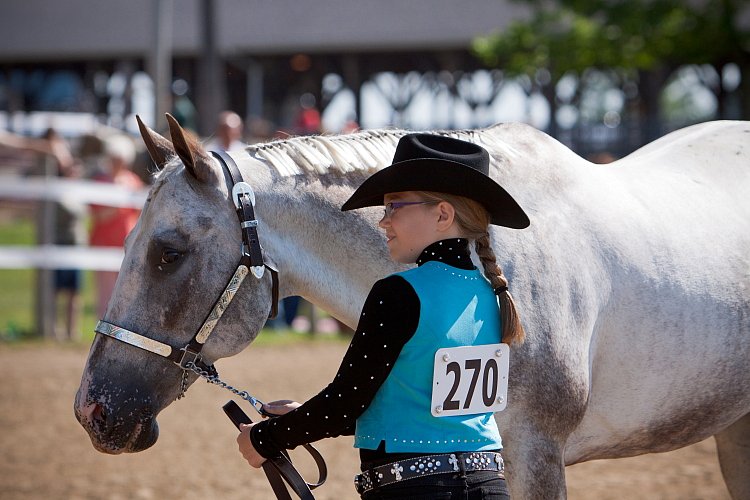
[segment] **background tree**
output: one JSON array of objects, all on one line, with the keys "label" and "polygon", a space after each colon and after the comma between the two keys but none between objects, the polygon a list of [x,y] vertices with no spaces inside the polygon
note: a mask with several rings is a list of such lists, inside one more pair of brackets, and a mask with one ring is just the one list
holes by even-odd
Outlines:
[{"label": "background tree", "polygon": [[[517,0],[531,5],[533,14],[528,21],[512,23],[505,31],[476,39],[474,45],[475,53],[486,63],[503,70],[508,77],[525,76],[538,84],[549,103],[552,114],[549,131],[553,135],[557,134],[555,115],[557,104],[555,87],[565,75],[574,74],[580,79],[591,68],[614,71],[622,83],[633,82],[637,85],[639,106],[634,107],[645,133],[642,142],[648,142],[663,133],[659,102],[661,91],[674,71],[686,64],[711,65],[719,76],[710,87],[718,98],[718,117],[750,117],[750,3],[745,0],[708,0],[689,2],[674,0]],[[732,116],[727,108],[725,87],[721,78],[725,65],[735,63],[741,71],[741,109]],[[548,79],[539,79],[540,70],[547,72]]]}]

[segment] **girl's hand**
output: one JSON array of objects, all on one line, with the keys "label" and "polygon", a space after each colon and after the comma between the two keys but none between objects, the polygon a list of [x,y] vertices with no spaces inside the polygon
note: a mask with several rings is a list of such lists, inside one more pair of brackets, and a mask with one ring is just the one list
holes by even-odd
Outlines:
[{"label": "girl's hand", "polygon": [[251,466],[255,468],[260,468],[266,459],[256,451],[250,438],[250,430],[254,424],[240,424],[240,433],[236,440],[239,446],[239,451]]},{"label": "girl's hand", "polygon": [[263,404],[263,409],[267,412],[274,415],[284,415],[297,408],[302,405],[299,403],[294,401],[288,400],[280,400],[272,402]]}]

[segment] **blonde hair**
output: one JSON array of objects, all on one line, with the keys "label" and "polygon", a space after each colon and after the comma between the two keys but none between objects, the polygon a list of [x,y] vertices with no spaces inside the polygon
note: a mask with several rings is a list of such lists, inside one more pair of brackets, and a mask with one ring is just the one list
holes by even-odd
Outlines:
[{"label": "blonde hair", "polygon": [[508,281],[496,261],[496,257],[490,243],[489,226],[490,219],[489,214],[478,202],[465,197],[445,193],[417,192],[424,201],[445,201],[451,204],[455,210],[455,221],[464,233],[465,238],[475,241],[475,249],[483,268],[485,277],[488,279],[498,298],[502,327],[502,341],[511,345],[519,345],[524,342],[525,334],[513,298],[508,289]]}]

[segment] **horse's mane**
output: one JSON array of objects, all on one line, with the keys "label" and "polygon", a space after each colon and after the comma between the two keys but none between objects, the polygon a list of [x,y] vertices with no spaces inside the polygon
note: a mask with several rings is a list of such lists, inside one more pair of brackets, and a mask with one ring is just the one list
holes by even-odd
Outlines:
[{"label": "horse's mane", "polygon": [[[246,146],[245,151],[252,157],[263,162],[277,171],[279,175],[285,177],[299,175],[311,177],[330,173],[345,174],[358,172],[366,175],[390,165],[396,145],[399,139],[411,131],[399,129],[375,129],[340,135],[299,136]],[[509,156],[515,156],[514,152],[510,146],[499,141],[495,134],[487,133],[500,125],[495,125],[484,129],[460,130],[437,130],[428,132],[475,142],[489,149],[504,152]],[[174,157],[154,174],[155,185],[151,193],[157,191],[166,180],[168,173],[182,166],[178,158]]]},{"label": "horse's mane", "polygon": [[[332,172],[344,174],[352,172],[370,173],[390,165],[395,147],[400,137],[410,132],[405,130],[393,129],[381,129],[377,130],[367,130],[345,135],[333,135],[301,136],[248,146],[246,150],[250,155],[273,166],[281,176],[308,175],[315,176]],[[459,130],[445,131],[431,131],[431,133],[449,136],[480,143],[487,142],[488,138],[479,134],[480,130]]]}]

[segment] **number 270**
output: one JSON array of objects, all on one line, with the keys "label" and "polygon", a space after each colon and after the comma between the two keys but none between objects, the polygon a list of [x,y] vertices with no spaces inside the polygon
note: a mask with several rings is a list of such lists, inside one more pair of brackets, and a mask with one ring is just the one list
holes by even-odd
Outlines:
[{"label": "number 270", "polygon": [[[465,370],[472,370],[473,372],[463,407],[465,409],[469,408],[474,392],[475,392],[480,373],[482,373],[482,388],[481,393],[484,405],[488,407],[492,406],[497,395],[498,387],[499,369],[495,359],[489,358],[486,363],[482,371],[482,363],[480,359],[466,359],[464,366]],[[458,390],[460,383],[462,372],[461,368],[458,362],[452,361],[446,367],[446,374],[450,373],[454,373],[454,382],[443,404],[443,410],[457,410],[460,406],[460,400],[453,399]],[[493,380],[490,384],[490,378]]]}]

